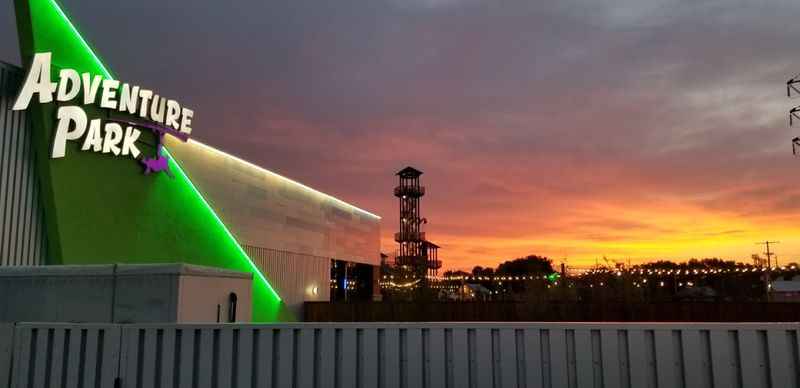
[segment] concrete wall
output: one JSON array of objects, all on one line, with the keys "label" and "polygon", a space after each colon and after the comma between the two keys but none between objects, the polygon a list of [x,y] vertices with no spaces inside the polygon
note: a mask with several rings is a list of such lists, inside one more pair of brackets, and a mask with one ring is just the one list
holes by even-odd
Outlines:
[{"label": "concrete wall", "polygon": [[217,306],[232,291],[238,293],[242,320],[249,323],[251,303],[251,274],[180,264],[158,264],[154,265],[98,265],[76,266],[9,267],[0,269],[0,322],[41,321],[82,322],[216,322]]},{"label": "concrete wall", "polygon": [[40,194],[40,182],[36,174],[34,153],[27,113],[11,110],[24,74],[19,68],[0,62],[0,266],[24,266],[44,264],[47,254],[47,243]]},{"label": "concrete wall", "polygon": [[342,201],[239,159],[195,142],[183,143],[167,136],[167,147],[193,182],[205,196],[241,244],[275,250],[375,265],[380,264],[380,218]]},{"label": "concrete wall", "polygon": [[236,318],[234,322],[250,322],[252,305],[251,294],[251,281],[250,276],[243,277],[239,276],[200,276],[194,274],[180,277],[177,316],[177,321],[185,323],[198,322],[217,322],[217,311],[214,306],[220,306],[219,312],[220,322],[228,322],[230,308],[229,295],[234,292],[237,298],[235,314]]},{"label": "concrete wall", "polygon": [[31,321],[98,322],[113,322],[112,309],[114,297],[113,266],[109,265],[91,266],[53,266],[31,267],[12,267],[0,268],[0,322]]},{"label": "concrete wall", "polygon": [[0,326],[0,333],[13,338],[13,347],[0,336],[0,378],[10,375],[11,387],[44,387],[46,382],[66,382],[66,386],[173,387],[321,387],[352,387],[409,388],[413,387],[546,388],[686,388],[779,388],[800,386],[800,368],[797,324],[650,324],[436,323],[360,324],[206,325],[99,325],[19,324],[11,330]]}]

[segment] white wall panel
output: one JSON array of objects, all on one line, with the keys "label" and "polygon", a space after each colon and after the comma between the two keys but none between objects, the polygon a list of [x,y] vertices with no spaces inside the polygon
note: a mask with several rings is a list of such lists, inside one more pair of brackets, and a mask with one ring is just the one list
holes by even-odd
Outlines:
[{"label": "white wall panel", "polygon": [[663,387],[798,387],[798,324],[637,324],[441,323],[359,323],[337,324],[302,323],[271,325],[108,325],[18,324],[12,336],[0,337],[0,379],[13,353],[12,379],[0,380],[0,388],[10,380],[12,387],[85,387],[110,386],[118,376],[120,387],[368,387],[494,387],[594,387]]},{"label": "white wall panel", "polygon": [[379,217],[328,195],[196,142],[183,143],[178,140],[167,137],[167,147],[190,178],[242,244],[295,253],[375,265],[380,264]]}]

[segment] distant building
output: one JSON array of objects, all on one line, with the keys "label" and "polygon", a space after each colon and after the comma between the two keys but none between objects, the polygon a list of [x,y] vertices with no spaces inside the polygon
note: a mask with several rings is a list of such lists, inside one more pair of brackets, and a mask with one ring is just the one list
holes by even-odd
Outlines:
[{"label": "distant building", "polygon": [[463,300],[477,300],[486,301],[490,300],[492,295],[492,291],[480,284],[476,283],[467,283],[462,286],[462,291],[461,293]]},{"label": "distant building", "polygon": [[771,300],[775,302],[800,302],[800,275],[794,277],[790,280],[776,280],[772,282],[771,295]]}]

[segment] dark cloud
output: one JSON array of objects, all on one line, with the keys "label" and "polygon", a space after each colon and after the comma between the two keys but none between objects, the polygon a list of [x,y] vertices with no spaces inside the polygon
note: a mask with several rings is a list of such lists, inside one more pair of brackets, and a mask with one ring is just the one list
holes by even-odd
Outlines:
[{"label": "dark cloud", "polygon": [[[685,255],[693,246],[705,250],[703,237],[746,239],[770,219],[786,228],[797,221],[796,164],[788,154],[787,101],[782,84],[800,69],[795,48],[800,27],[796,20],[800,5],[797,1],[602,1],[590,0],[532,1],[431,0],[322,2],[314,1],[165,2],[152,0],[119,3],[62,1],[100,53],[124,79],[148,85],[197,109],[196,132],[200,139],[327,192],[384,215],[384,242],[391,249],[390,235],[397,222],[393,173],[409,163],[423,170],[428,192],[423,204],[432,237],[452,250],[442,255],[460,264],[493,256],[514,257],[529,253],[590,255]],[[0,18],[0,56],[18,62],[11,6]],[[651,242],[646,248],[627,248],[625,241]],[[751,241],[747,241],[739,254],[748,257]],[[714,225],[697,226],[701,214]]]}]

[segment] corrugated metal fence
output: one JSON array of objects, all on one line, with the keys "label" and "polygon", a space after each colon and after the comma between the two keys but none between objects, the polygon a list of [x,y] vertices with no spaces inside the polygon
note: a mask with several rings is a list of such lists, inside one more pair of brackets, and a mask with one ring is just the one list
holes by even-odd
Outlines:
[{"label": "corrugated metal fence", "polygon": [[302,322],[411,322],[426,321],[449,322],[533,322],[748,322],[800,322],[800,304],[792,302],[673,302],[625,302],[621,301],[593,302],[561,301],[542,302],[518,301],[494,301],[490,303],[475,301],[433,301],[429,302],[384,302],[380,303],[358,302],[305,302]]},{"label": "corrugated metal fence", "polygon": [[800,368],[798,364],[798,325],[794,324],[468,324],[410,324],[179,325],[106,325],[22,324],[0,327],[0,387],[8,381],[11,387],[352,387],[714,387],[798,387]]},{"label": "corrugated metal fence", "polygon": [[46,244],[43,214],[39,196],[39,183],[34,165],[34,157],[30,129],[25,112],[11,110],[23,77],[21,69],[0,62],[0,188],[0,253],[0,266],[40,265],[44,263]]}]

